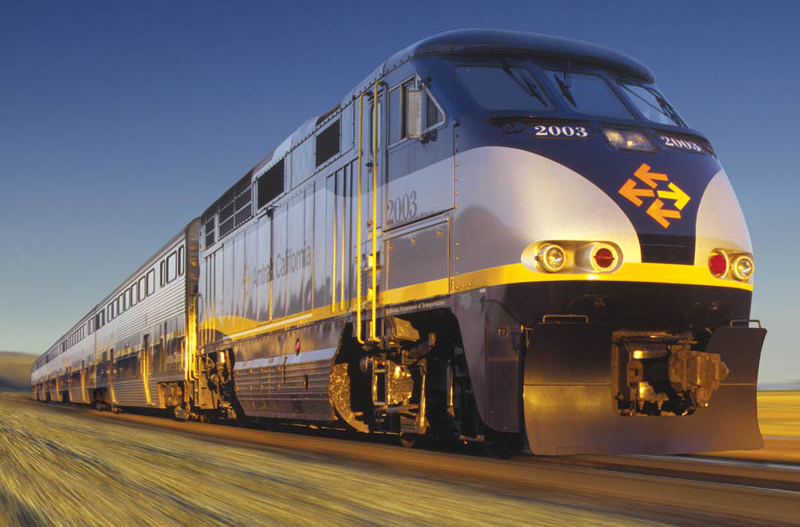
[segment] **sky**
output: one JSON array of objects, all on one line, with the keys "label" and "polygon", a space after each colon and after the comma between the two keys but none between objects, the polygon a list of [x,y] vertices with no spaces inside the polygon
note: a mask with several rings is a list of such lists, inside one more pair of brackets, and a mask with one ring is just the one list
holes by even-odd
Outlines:
[{"label": "sky", "polygon": [[75,1],[0,2],[0,325],[0,349],[41,353],[153,252],[202,211],[306,119],[325,112],[391,54],[422,38],[447,30],[470,27],[487,27],[551,34],[610,46],[638,59],[654,70],[660,87],[691,126],[707,134],[731,180],[748,221],[757,264],[752,317],[760,319],[769,331],[762,356],[760,382],[800,380],[800,348],[794,330],[799,319],[797,268],[800,263],[800,171],[793,155],[799,151],[800,73],[794,56],[800,49],[800,32],[796,31],[800,2],[676,1],[665,2],[521,1],[289,2],[285,1]]}]

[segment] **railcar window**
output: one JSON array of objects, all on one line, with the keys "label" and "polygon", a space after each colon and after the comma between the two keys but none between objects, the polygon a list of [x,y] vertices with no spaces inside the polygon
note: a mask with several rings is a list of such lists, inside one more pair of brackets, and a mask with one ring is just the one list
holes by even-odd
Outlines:
[{"label": "railcar window", "polygon": [[131,294],[131,290],[129,289],[123,292],[123,306],[122,308],[123,312],[128,310],[131,304],[130,305]]},{"label": "railcar window", "polygon": [[147,295],[146,281],[146,277],[142,276],[138,281],[137,292],[138,290],[138,300],[141,301],[145,299]]},{"label": "railcar window", "polygon": [[259,209],[267,204],[273,199],[282,193],[284,189],[284,161],[282,158],[278,163],[265,172],[257,181],[258,191],[258,207]]},{"label": "railcar window", "polygon": [[115,316],[119,316],[124,310],[123,295],[120,295],[115,301]]},{"label": "railcar window", "polygon": [[132,307],[136,305],[137,305],[138,301],[139,292],[138,283],[136,283],[131,286],[130,291],[130,298],[131,296],[130,305]]},{"label": "railcar window", "polygon": [[176,277],[177,273],[177,254],[174,250],[167,258],[166,265],[167,269],[167,273],[166,282],[169,283],[173,281]]},{"label": "railcar window", "polygon": [[166,283],[166,264],[164,259],[160,263],[160,287],[164,287]]},{"label": "railcar window", "polygon": [[686,123],[680,116],[674,108],[656,88],[651,86],[645,86],[620,82],[618,84],[622,89],[628,99],[642,115],[647,120],[655,123],[687,127]]},{"label": "railcar window", "polygon": [[472,97],[479,105],[488,110],[522,110],[538,112],[553,110],[552,106],[548,102],[543,90],[528,69],[520,67],[474,66],[461,66],[456,68],[456,73],[465,86]]},{"label": "railcar window", "polygon": [[177,261],[178,269],[178,276],[182,276],[184,273],[184,247],[180,247],[178,251]]},{"label": "railcar window", "polygon": [[317,134],[316,139],[316,152],[315,150],[316,166],[318,167],[326,161],[340,152],[340,120],[339,118],[322,131]]},{"label": "railcar window", "polygon": [[146,292],[147,297],[151,295],[155,292],[155,273],[154,269],[150,269],[146,276],[147,281]]},{"label": "railcar window", "polygon": [[565,72],[561,70],[546,70],[546,76],[553,86],[554,91],[562,97],[564,105],[578,113],[630,120],[634,117],[627,108],[603,78],[597,75],[571,72]]}]

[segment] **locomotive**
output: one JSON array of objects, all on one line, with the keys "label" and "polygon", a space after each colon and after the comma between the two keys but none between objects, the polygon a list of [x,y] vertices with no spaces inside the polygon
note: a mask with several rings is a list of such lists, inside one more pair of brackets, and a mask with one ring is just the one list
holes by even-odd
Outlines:
[{"label": "locomotive", "polygon": [[83,317],[33,364],[32,382],[35,399],[90,404],[103,408],[160,408],[179,418],[271,419],[345,426],[358,432],[396,434],[406,445],[421,437],[522,446],[544,455],[586,452],[673,453],[762,447],[756,412],[756,382],[765,329],[750,317],[754,265],[750,239],[737,198],[709,140],[686,122],[655,85],[654,74],[642,63],[609,48],[557,37],[498,30],[458,30],[427,38],[391,56],[325,113],[303,124]]}]

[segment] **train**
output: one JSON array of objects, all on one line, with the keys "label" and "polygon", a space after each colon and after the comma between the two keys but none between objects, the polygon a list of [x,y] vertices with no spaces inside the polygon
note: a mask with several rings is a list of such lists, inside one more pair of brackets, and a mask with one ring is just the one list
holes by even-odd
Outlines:
[{"label": "train", "polygon": [[34,399],[92,405],[102,409],[154,408],[180,419],[230,419],[343,427],[361,434],[392,434],[408,446],[420,438],[526,449],[537,456],[585,453],[678,453],[758,448],[764,445],[757,422],[756,385],[765,329],[750,314],[754,268],[752,244],[738,200],[707,136],[691,128],[656,85],[653,72],[641,62],[608,47],[521,31],[455,30],[426,38],[389,57],[326,112],[306,121],[83,316],[34,363],[31,380]]}]

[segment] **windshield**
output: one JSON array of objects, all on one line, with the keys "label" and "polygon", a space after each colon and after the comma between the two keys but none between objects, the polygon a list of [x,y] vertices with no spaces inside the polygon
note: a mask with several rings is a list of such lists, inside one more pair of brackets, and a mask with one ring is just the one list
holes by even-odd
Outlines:
[{"label": "windshield", "polygon": [[553,112],[562,107],[579,114],[629,121],[637,120],[637,113],[648,122],[674,126],[689,127],[655,86],[617,80],[609,80],[601,74],[571,71],[569,66],[565,69],[532,69],[525,65],[493,64],[456,65],[455,73],[473,100],[487,111],[523,111],[533,115]]},{"label": "windshield", "polygon": [[597,75],[551,70],[546,70],[545,73],[548,79],[552,82],[556,92],[562,96],[565,106],[579,113],[629,120],[633,118],[632,114],[603,78]]},{"label": "windshield", "polygon": [[654,87],[625,83],[618,83],[630,101],[642,115],[647,120],[655,123],[680,126],[687,126],[684,120],[680,117],[676,111],[663,96]]},{"label": "windshield", "polygon": [[548,111],[552,109],[540,87],[529,70],[521,67],[501,66],[461,66],[456,68],[456,73],[474,100],[485,109],[492,110],[522,110],[535,112]]}]

